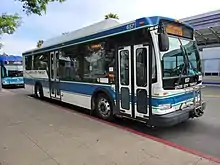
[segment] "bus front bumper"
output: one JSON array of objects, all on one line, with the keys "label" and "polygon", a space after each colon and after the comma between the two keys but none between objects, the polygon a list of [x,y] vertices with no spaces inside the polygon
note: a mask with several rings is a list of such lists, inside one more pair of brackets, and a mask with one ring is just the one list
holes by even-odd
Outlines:
[{"label": "bus front bumper", "polygon": [[[190,107],[186,107],[181,110],[175,111],[168,114],[162,115],[152,115],[150,121],[150,125],[152,125],[158,127],[168,127],[176,125],[185,121],[191,118],[196,117],[200,117],[195,114],[194,108]],[[199,110],[198,108],[196,109],[203,112],[205,110],[206,106],[206,102],[202,102],[201,108]],[[203,114],[202,112],[201,117]]]},{"label": "bus front bumper", "polygon": [[2,87],[6,88],[9,87],[7,88],[14,87],[19,87],[24,88],[24,83],[16,83],[18,84],[12,83],[2,83]]}]

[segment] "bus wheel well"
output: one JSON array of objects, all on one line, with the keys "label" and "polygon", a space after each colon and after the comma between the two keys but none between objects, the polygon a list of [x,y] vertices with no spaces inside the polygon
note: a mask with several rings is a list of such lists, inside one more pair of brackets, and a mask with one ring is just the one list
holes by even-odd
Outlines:
[{"label": "bus wheel well", "polygon": [[[43,88],[41,82],[37,81],[36,83],[35,81],[35,88],[34,89],[36,90],[34,91],[36,96],[42,98],[43,96]],[[39,93],[38,94],[38,92],[39,92]]]},{"label": "bus wheel well", "polygon": [[101,90],[99,90],[95,92],[94,93],[91,100],[91,110],[94,111],[96,106],[95,103],[96,105],[96,99],[97,99],[99,95],[103,94],[104,95],[110,100],[112,104],[114,103],[112,97],[111,97],[109,93],[108,95],[108,92]]},{"label": "bus wheel well", "polygon": [[113,99],[109,93],[106,91],[101,91],[103,90],[95,92],[92,98],[92,102],[91,109],[93,110],[90,112],[96,115],[100,118],[108,121],[112,121],[114,118],[114,110],[113,112],[114,107],[114,103]]},{"label": "bus wheel well", "polygon": [[98,96],[98,95],[102,94],[106,94],[102,91],[96,91],[93,95],[91,101],[91,110],[94,111],[95,109],[95,102]]}]

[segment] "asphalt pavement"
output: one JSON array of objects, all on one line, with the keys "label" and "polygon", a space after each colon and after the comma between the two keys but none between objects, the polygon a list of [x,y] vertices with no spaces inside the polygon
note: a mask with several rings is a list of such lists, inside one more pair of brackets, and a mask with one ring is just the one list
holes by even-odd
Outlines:
[{"label": "asphalt pavement", "polygon": [[152,136],[142,135],[128,130],[115,124],[106,122],[84,114],[80,114],[76,111],[61,107],[48,102],[44,102],[22,94],[22,90],[17,90],[15,93],[8,90],[0,93],[0,153],[0,165],[75,165],[89,165],[93,164],[98,165],[144,165],[149,164],[154,165],[158,164],[169,165],[216,165],[220,163],[220,159],[211,158],[196,154],[189,153],[157,141]]},{"label": "asphalt pavement", "polygon": [[176,126],[164,129],[149,130],[139,126],[138,127],[134,126],[132,126],[134,130],[135,129],[154,136],[173,142],[181,145],[185,147],[194,149],[210,155],[212,155],[220,158],[220,87],[206,87],[203,91],[204,98],[207,102],[207,106],[205,114],[200,118],[195,118]]},{"label": "asphalt pavement", "polygon": [[[199,118],[192,119],[186,122],[176,126],[169,128],[155,129],[151,129],[143,125],[134,122],[121,120],[117,121],[117,124],[125,126],[146,134],[152,135],[157,137],[168,141],[173,142],[187,148],[193,149],[203,153],[208,154],[220,158],[220,120],[220,109],[219,111],[220,103],[220,87],[206,87],[203,91],[204,98],[207,102],[207,107],[205,113],[203,117]],[[27,97],[26,91],[22,89],[9,89],[9,91],[18,95],[25,97]],[[52,104],[49,101],[48,104]],[[52,103],[55,104],[57,103]],[[62,105],[65,106],[67,105]]]}]

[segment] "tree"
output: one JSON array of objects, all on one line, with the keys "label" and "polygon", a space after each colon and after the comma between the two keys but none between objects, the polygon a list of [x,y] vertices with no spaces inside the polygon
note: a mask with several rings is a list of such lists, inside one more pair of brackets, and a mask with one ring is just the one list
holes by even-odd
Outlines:
[{"label": "tree", "polygon": [[0,35],[4,34],[2,33],[12,34],[20,24],[21,23],[21,19],[17,14],[13,15],[8,15],[5,13],[3,13],[0,17]]},{"label": "tree", "polygon": [[105,19],[113,18],[114,19],[119,19],[118,15],[116,14],[110,13],[105,15]]},{"label": "tree", "polygon": [[44,42],[43,40],[39,40],[37,43],[37,48],[40,48]]},{"label": "tree", "polygon": [[[22,5],[23,11],[28,15],[32,14],[36,14],[40,16],[41,16],[43,12],[46,13],[46,6],[51,2],[59,2],[61,3],[67,1],[65,0],[16,0],[19,1],[23,4]],[[17,14],[12,15],[8,15],[5,13],[4,13],[0,15],[0,36],[5,33],[6,34],[13,34],[18,27],[20,26],[21,22],[21,17]]]},{"label": "tree", "polygon": [[48,3],[53,2],[59,2],[61,3],[67,1],[65,0],[17,0],[20,1],[22,3],[23,11],[26,12],[27,15],[33,14],[42,15],[42,12],[46,13],[46,5],[47,7]]}]

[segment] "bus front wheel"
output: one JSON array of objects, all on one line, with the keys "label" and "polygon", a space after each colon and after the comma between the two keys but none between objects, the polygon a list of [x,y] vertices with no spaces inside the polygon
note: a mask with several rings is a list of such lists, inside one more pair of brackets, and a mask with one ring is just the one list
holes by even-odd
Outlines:
[{"label": "bus front wheel", "polygon": [[98,116],[103,119],[106,120],[110,121],[113,120],[113,105],[110,99],[104,94],[99,94],[97,98],[96,97],[96,102],[95,106],[96,104],[95,110]]}]

